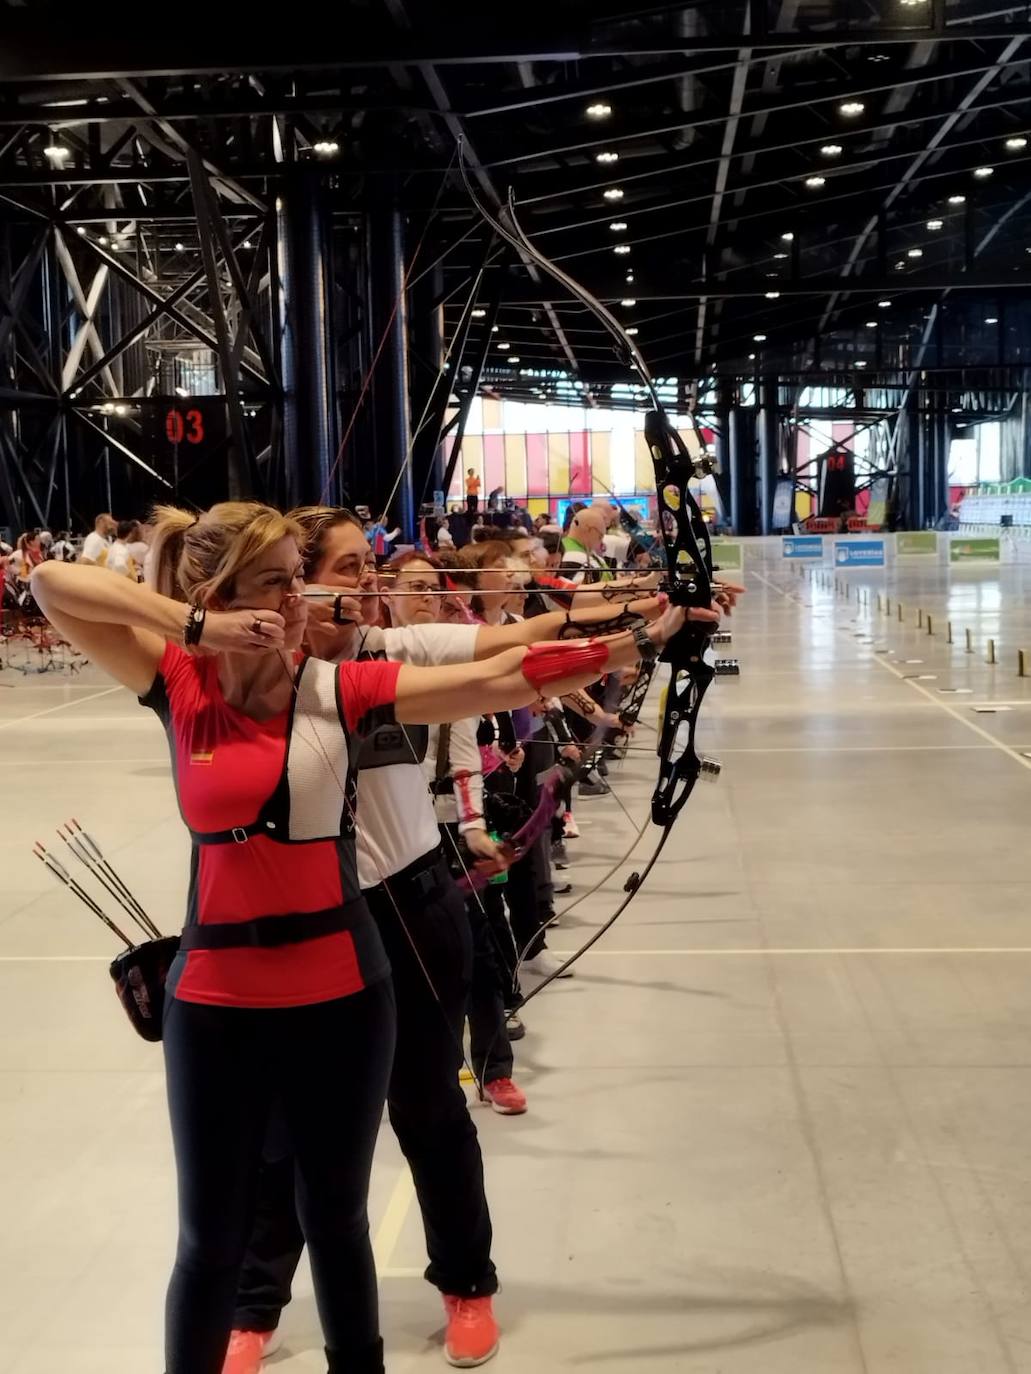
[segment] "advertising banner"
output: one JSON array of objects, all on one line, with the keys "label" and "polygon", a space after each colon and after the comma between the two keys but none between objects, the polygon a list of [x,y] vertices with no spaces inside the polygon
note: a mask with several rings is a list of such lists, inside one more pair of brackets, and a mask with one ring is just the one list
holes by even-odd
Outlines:
[{"label": "advertising banner", "polygon": [[984,562],[999,562],[1001,558],[1000,538],[996,537],[981,537],[975,538],[954,536],[950,539],[949,552],[949,563]]},{"label": "advertising banner", "polygon": [[823,560],[823,536],[805,535],[807,536],[784,536],[782,543],[782,557],[786,559],[814,559]]},{"label": "advertising banner", "polygon": [[885,566],[885,541],[881,539],[856,539],[847,541],[836,541],[834,562],[837,567],[850,566],[881,567]]},{"label": "advertising banner", "polygon": [[898,556],[932,556],[938,553],[938,534],[933,531],[913,531],[911,532],[899,532],[896,536],[896,552]]}]

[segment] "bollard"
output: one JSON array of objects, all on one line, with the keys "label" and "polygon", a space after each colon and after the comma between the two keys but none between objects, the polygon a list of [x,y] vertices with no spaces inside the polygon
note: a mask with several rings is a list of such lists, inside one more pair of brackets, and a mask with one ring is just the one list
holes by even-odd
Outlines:
[{"label": "bollard", "polygon": [[891,598],[887,596],[886,601],[885,614],[890,617],[892,613],[892,605]]},{"label": "bollard", "polygon": [[1022,678],[1027,676],[1025,669],[1026,667],[1024,650],[1018,650],[1018,676]]},{"label": "bollard", "polygon": [[918,608],[917,619],[917,628],[919,629],[923,628],[923,610]]},{"label": "bollard", "polygon": [[953,636],[953,630],[952,621],[947,621],[947,643],[951,645],[954,641]]},{"label": "bollard", "polygon": [[965,631],[965,653],[973,653],[972,636],[971,631],[968,627]]},{"label": "bollard", "polygon": [[928,635],[933,635],[933,621],[932,616],[928,613],[927,620],[927,631]]},{"label": "bollard", "polygon": [[904,617],[903,610],[903,606],[901,602],[897,602],[897,618],[900,623],[903,622]]},{"label": "bollard", "polygon": [[993,666],[996,662],[996,645],[994,639],[988,639],[988,655],[987,662]]}]

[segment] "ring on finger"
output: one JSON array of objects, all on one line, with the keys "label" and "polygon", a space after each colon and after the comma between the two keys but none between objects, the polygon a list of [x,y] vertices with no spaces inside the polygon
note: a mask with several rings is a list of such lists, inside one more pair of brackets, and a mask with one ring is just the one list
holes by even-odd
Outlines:
[{"label": "ring on finger", "polygon": [[263,635],[263,623],[260,618],[255,617],[252,626],[252,633],[259,635]]}]

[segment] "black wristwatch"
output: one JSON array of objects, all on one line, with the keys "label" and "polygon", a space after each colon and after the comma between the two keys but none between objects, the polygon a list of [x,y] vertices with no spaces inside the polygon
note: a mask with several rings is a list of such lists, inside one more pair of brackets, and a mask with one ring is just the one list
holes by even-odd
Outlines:
[{"label": "black wristwatch", "polygon": [[654,661],[658,656],[658,649],[644,626],[638,626],[631,632],[640,657],[644,661]]}]

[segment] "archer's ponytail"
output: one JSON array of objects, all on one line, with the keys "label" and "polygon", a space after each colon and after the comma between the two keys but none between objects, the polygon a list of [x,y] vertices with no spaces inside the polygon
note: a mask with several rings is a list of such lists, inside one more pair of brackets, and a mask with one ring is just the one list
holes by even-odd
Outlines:
[{"label": "archer's ponytail", "polygon": [[157,507],[154,513],[148,581],[155,590],[168,597],[208,608],[229,602],[235,594],[234,581],[238,572],[284,538],[293,537],[302,553],[306,535],[298,522],[271,507],[255,502],[222,502],[197,516],[173,506]]}]

